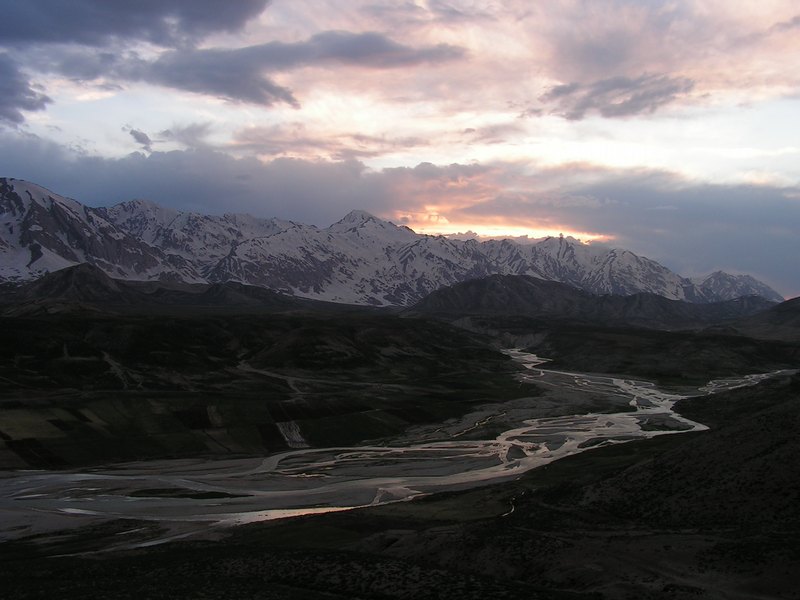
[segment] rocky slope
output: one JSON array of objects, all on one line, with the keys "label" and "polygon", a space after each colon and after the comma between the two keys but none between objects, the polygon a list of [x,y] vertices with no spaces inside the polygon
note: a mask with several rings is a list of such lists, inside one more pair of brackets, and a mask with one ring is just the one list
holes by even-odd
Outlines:
[{"label": "rocky slope", "polygon": [[775,302],[783,300],[775,291],[751,278],[717,273],[699,283],[678,275],[656,262],[624,250],[587,245],[570,238],[547,238],[532,245],[521,245],[505,240],[479,243],[418,234],[361,211],[354,211],[325,229],[276,219],[260,219],[246,215],[211,216],[170,210],[139,199],[107,208],[92,208],[53,193],[35,184],[13,179],[0,179],[0,281],[25,281],[77,263],[92,263],[113,277],[134,280],[160,280],[209,283],[233,281],[282,291],[293,295],[335,302],[380,305],[411,305],[439,287],[494,274],[526,275],[567,284],[592,293],[626,295],[644,292],[675,300],[710,303],[755,293]]}]

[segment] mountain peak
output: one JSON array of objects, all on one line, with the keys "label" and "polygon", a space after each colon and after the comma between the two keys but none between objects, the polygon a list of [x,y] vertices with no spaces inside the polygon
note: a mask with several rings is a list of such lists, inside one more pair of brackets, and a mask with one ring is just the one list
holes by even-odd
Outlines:
[{"label": "mountain peak", "polygon": [[80,203],[72,199],[61,196],[35,183],[20,179],[8,178],[0,178],[0,195],[7,198],[16,197],[18,205],[16,210],[27,210],[32,203],[47,209],[55,203],[73,210],[83,207]]},{"label": "mountain peak", "polygon": [[419,236],[411,230],[403,226],[398,226],[389,221],[383,220],[363,210],[352,210],[343,218],[329,227],[325,231],[330,234],[354,234],[358,237],[373,239],[376,243],[401,244],[415,241]]},{"label": "mountain peak", "polygon": [[735,275],[718,270],[705,277],[696,278],[692,280],[701,292],[713,297],[723,297],[732,298],[752,294],[756,294],[775,302],[782,302],[786,299],[771,288],[749,275]]},{"label": "mountain peak", "polygon": [[147,199],[134,199],[116,204],[108,209],[109,214],[147,214],[159,217],[163,220],[170,220],[176,217],[180,213],[177,210],[165,207]]},{"label": "mountain peak", "polygon": [[80,263],[80,264],[49,273],[32,283],[26,292],[31,300],[43,298],[76,301],[96,301],[100,300],[109,301],[118,300],[121,294],[121,290],[117,282],[96,266],[88,263]]},{"label": "mountain peak", "polygon": [[351,211],[336,223],[335,225],[341,224],[343,225],[356,226],[369,221],[377,222],[381,220],[364,210],[356,209]]},{"label": "mountain peak", "polygon": [[394,224],[379,218],[364,210],[357,209],[351,211],[340,220],[328,227],[328,231],[339,233],[358,229],[368,224],[382,228],[397,228]]}]

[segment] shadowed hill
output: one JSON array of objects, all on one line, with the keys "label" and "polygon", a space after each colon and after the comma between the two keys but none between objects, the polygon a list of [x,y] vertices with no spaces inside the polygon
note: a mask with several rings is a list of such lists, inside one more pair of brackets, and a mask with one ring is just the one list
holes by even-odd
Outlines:
[{"label": "shadowed hill", "polygon": [[612,325],[630,325],[649,328],[678,329],[701,327],[754,314],[772,307],[774,303],[757,296],[750,296],[718,303],[698,304],[669,299],[653,294],[637,294],[629,296],[596,296],[562,283],[547,281],[528,276],[497,275],[468,281],[435,291],[409,310],[407,314],[428,315],[446,318],[465,315],[514,315],[544,318],[554,318]]},{"label": "shadowed hill", "polygon": [[0,318],[0,468],[72,466],[144,458],[214,454],[257,454],[285,450],[298,441],[284,434],[288,426],[311,446],[340,446],[397,434],[416,423],[440,421],[469,411],[475,404],[522,393],[513,376],[518,367],[505,355],[490,348],[486,339],[445,324],[360,312],[277,311],[272,313],[193,313],[180,307],[185,314],[116,314],[81,311],[67,314],[40,314]]},{"label": "shadowed hill", "polygon": [[777,340],[792,342],[800,342],[800,297],[786,301],[758,314],[738,320],[730,325],[733,330],[740,334],[762,339]]},{"label": "shadowed hill", "polygon": [[97,312],[108,311],[119,313],[178,313],[196,310],[211,310],[219,312],[276,312],[296,310],[331,311],[375,311],[369,307],[355,307],[289,296],[269,289],[232,282],[205,284],[186,284],[171,282],[142,282],[113,279],[96,266],[84,263],[50,273],[35,281],[17,286],[4,286],[0,291],[0,311],[7,316],[16,316],[83,311]]},{"label": "shadowed hill", "polygon": [[688,440],[677,448],[627,470],[587,491],[583,501],[587,505],[621,516],[668,527],[729,527],[736,524],[752,527],[760,526],[800,528],[800,470],[786,467],[794,463],[800,448],[797,432],[800,427],[800,376],[763,383],[758,389],[744,388],[728,392],[721,397],[711,396],[680,401],[676,407],[684,416],[709,424],[713,431]]},{"label": "shadowed hill", "polygon": [[123,282],[114,280],[98,268],[87,263],[78,265],[53,272],[29,284],[20,287],[16,289],[15,299],[31,302],[46,300],[70,302],[127,304],[145,301],[145,297]]}]

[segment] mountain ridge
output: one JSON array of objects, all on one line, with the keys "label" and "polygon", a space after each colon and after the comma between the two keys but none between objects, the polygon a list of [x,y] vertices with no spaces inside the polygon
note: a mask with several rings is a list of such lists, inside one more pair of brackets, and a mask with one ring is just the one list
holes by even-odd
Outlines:
[{"label": "mountain ridge", "polygon": [[406,314],[446,318],[461,318],[467,316],[522,316],[660,329],[689,329],[721,324],[761,313],[777,305],[759,296],[748,296],[712,303],[695,303],[668,299],[652,293],[641,293],[625,296],[606,295],[598,296],[559,282],[547,281],[524,275],[495,275],[484,278],[466,281],[434,291],[416,305],[406,310]]},{"label": "mountain ridge", "polygon": [[0,281],[24,281],[82,262],[94,264],[112,277],[129,280],[216,283],[231,281],[272,289],[300,297],[351,304],[412,306],[434,290],[468,280],[497,274],[533,276],[543,280],[558,281],[594,294],[628,295],[645,292],[671,299],[703,303],[725,300],[754,293],[776,302],[784,299],[772,289],[751,277],[718,272],[699,282],[684,278],[658,263],[627,250],[585,245],[569,238],[546,238],[536,244],[521,245],[509,240],[474,241],[419,234],[358,209],[326,228],[282,220],[227,213],[221,216],[178,211],[144,200],[126,201],[110,207],[92,208],[25,181],[0,178]]}]

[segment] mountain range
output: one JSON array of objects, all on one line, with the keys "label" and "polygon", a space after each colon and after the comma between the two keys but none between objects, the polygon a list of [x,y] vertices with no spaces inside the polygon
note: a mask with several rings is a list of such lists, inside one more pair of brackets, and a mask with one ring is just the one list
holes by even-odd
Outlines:
[{"label": "mountain range", "polygon": [[356,209],[326,229],[279,219],[263,219],[241,214],[209,215],[173,210],[140,199],[109,207],[90,207],[29,182],[0,177],[0,282],[24,282],[72,265],[90,262],[115,279],[191,283],[236,282],[270,289],[300,297],[351,304],[411,306],[441,287],[492,275],[524,275],[565,284],[596,295],[654,294],[669,299],[700,303],[719,302],[753,294],[778,303],[784,297],[750,276],[716,272],[703,279],[686,279],[654,261],[625,250],[585,244],[568,237],[549,237],[526,246],[507,240],[475,241],[420,234]]}]

